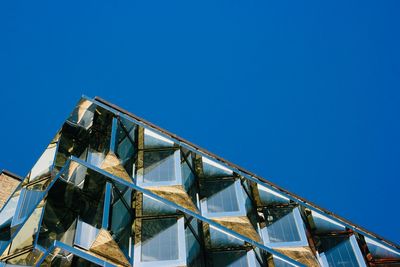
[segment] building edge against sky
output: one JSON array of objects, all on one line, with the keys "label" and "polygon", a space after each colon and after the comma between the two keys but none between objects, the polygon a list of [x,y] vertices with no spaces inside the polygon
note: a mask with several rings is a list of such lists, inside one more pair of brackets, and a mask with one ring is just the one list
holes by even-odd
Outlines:
[{"label": "building edge against sky", "polygon": [[94,99],[82,97],[77,106],[28,175],[20,182],[19,177],[4,171],[0,177],[0,265],[87,266],[236,266],[400,266],[400,247],[309,202],[245,170],[98,97]]}]

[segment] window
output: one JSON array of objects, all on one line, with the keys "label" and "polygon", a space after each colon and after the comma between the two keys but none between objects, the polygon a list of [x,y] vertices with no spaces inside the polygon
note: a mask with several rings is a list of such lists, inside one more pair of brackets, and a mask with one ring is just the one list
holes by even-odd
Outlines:
[{"label": "window", "polygon": [[262,231],[264,242],[270,246],[275,247],[300,246],[307,246],[308,244],[307,239],[305,233],[303,222],[298,208],[276,208],[274,209],[269,209],[265,211],[266,227]]},{"label": "window", "polygon": [[212,253],[212,258],[213,266],[217,266],[236,267],[245,267],[249,266],[247,258],[247,254],[246,251],[233,251],[231,252],[225,251],[222,252]]},{"label": "window", "polygon": [[88,152],[87,158],[87,162],[95,166],[100,167],[103,161],[104,161],[105,155],[101,152],[99,152],[93,149],[89,149]]},{"label": "window", "polygon": [[178,259],[178,231],[177,226],[176,219],[163,219],[159,220],[144,220],[142,226],[142,246],[141,257],[142,261],[155,261],[174,260]]},{"label": "window", "polygon": [[91,225],[86,223],[79,219],[78,218],[77,224],[74,243],[79,246],[85,249],[89,250],[96,238],[100,230],[96,228]]},{"label": "window", "polygon": [[397,251],[370,238],[366,237],[365,236],[365,241],[368,247],[369,252],[371,253],[374,258],[378,258],[380,259],[384,258],[391,259],[400,259],[400,252]]},{"label": "window", "polygon": [[163,150],[161,151],[145,151],[143,157],[143,172],[138,171],[137,184],[141,186],[159,186],[166,185],[164,186],[178,185],[182,185],[182,180],[180,162],[180,150]]},{"label": "window", "polygon": [[17,216],[14,216],[11,227],[19,224],[23,222],[32,212],[38,203],[42,198],[44,194],[44,192],[43,191],[31,190],[24,188],[21,191],[21,196],[19,200],[16,212]]},{"label": "window", "polygon": [[31,170],[30,174],[29,175],[29,181],[31,182],[36,179],[38,179],[44,176],[49,175],[49,173],[53,164],[55,158],[57,147],[56,143],[51,143],[44,152]]},{"label": "window", "polygon": [[285,203],[289,203],[290,201],[287,197],[282,194],[275,191],[265,186],[258,184],[257,185],[257,186],[261,203],[263,205],[278,204]]},{"label": "window", "polygon": [[175,168],[174,155],[174,151],[159,151],[155,152],[144,152],[144,176],[143,178],[144,182],[158,182],[171,181],[175,180]]},{"label": "window", "polygon": [[118,186],[114,188],[113,192],[112,203],[110,212],[111,217],[110,224],[110,229],[113,234],[113,237],[127,258],[131,256],[130,246],[131,238],[131,227],[133,219],[131,214],[130,207],[132,190],[121,185],[119,189]]},{"label": "window", "polygon": [[277,267],[292,267],[296,265],[291,264],[284,260],[276,256],[273,257],[274,266]]},{"label": "window", "polygon": [[205,157],[202,158],[203,166],[203,172],[205,176],[210,177],[221,177],[232,176],[233,172],[229,169],[222,165],[216,162]]},{"label": "window", "polygon": [[209,229],[210,233],[210,239],[211,245],[213,248],[224,247],[236,247],[243,246],[245,242],[216,228],[212,226],[211,225]]},{"label": "window", "polygon": [[21,190],[20,188],[19,190],[17,190],[6,204],[0,211],[0,229],[7,226],[8,227],[10,227],[13,217],[17,208],[17,205],[19,201],[21,194],[17,194],[22,191]]},{"label": "window", "polygon": [[201,201],[201,206],[203,215],[211,217],[232,216],[246,216],[245,203],[244,193],[239,180],[215,180],[206,182],[203,187],[204,193],[204,197]]},{"label": "window", "polygon": [[316,230],[317,233],[323,233],[330,232],[345,231],[345,226],[326,216],[312,210],[312,214],[313,220]]},{"label": "window", "polygon": [[349,238],[345,237],[330,237],[321,239],[322,248],[321,259],[320,259],[323,266],[338,267],[344,266],[351,267],[366,266],[354,235]]},{"label": "window", "polygon": [[163,136],[155,132],[148,129],[144,129],[144,141],[145,149],[152,148],[161,148],[170,147],[174,146],[174,142]]},{"label": "window", "polygon": [[159,201],[149,197],[147,195],[143,195],[142,205],[142,209],[143,215],[147,216],[148,215],[161,215],[172,214],[176,214],[176,209]]},{"label": "window", "polygon": [[184,218],[177,219],[175,218],[159,218],[157,219],[143,219],[141,222],[141,241],[139,245],[136,245],[134,254],[135,260],[135,265],[142,266],[182,266],[186,265],[185,233],[184,228]]},{"label": "window", "polygon": [[213,213],[218,212],[226,212],[237,211],[239,210],[236,192],[234,184],[234,181],[222,181],[218,182],[212,182],[208,184],[208,192],[209,196],[207,200],[207,207],[208,211]]}]

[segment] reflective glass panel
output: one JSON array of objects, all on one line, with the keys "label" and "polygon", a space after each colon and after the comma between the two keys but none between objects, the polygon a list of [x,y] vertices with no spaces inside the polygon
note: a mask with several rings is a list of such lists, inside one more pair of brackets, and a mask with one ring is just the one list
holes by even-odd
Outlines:
[{"label": "reflective glass panel", "polygon": [[349,238],[338,238],[332,237],[330,238],[326,238],[322,240],[322,244],[325,256],[329,266],[334,267],[338,266],[339,267],[345,266],[348,267],[358,267],[359,265],[357,259],[350,242]]},{"label": "reflective glass panel", "polygon": [[174,260],[178,259],[178,229],[177,220],[174,218],[164,218],[166,219],[144,220],[142,222],[142,236],[141,261],[155,261],[170,260]]},{"label": "reflective glass panel", "polygon": [[205,187],[207,200],[207,209],[209,213],[227,212],[238,211],[239,209],[236,191],[235,186],[235,181],[217,181],[213,182],[207,182]]},{"label": "reflective glass panel", "polygon": [[213,266],[217,267],[221,266],[228,267],[246,267],[248,266],[247,255],[246,251],[234,251],[228,252],[230,251],[223,251],[225,252],[220,252],[212,253],[212,258]]},{"label": "reflective glass panel", "polygon": [[275,209],[270,211],[266,214],[266,218],[268,222],[267,228],[268,234],[269,242],[273,243],[276,242],[286,242],[301,241],[300,235],[298,231],[294,214],[291,209]]},{"label": "reflective glass panel", "polygon": [[157,182],[172,181],[176,180],[175,173],[175,165],[174,150],[170,150],[166,151],[160,151],[144,152],[144,176],[143,178],[144,182]]}]

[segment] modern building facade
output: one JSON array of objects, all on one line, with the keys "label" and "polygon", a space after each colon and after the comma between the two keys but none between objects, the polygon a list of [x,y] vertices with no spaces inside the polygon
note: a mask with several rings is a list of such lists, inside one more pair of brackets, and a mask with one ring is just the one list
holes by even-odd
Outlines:
[{"label": "modern building facade", "polygon": [[92,99],[83,97],[26,177],[22,179],[5,171],[0,177],[0,266],[163,266],[341,266],[400,266],[400,247],[311,203],[156,126],[99,98]]}]

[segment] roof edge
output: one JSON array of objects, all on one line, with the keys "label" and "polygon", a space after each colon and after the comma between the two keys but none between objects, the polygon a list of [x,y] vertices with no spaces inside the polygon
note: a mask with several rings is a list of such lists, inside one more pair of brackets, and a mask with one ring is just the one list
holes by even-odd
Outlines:
[{"label": "roof edge", "polygon": [[4,169],[0,171],[0,174],[6,174],[6,175],[11,177],[17,180],[22,181],[23,181],[23,177],[20,176],[5,169]]}]

